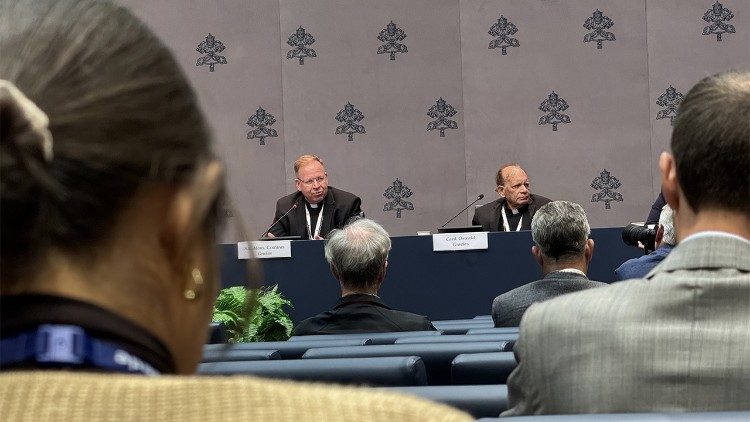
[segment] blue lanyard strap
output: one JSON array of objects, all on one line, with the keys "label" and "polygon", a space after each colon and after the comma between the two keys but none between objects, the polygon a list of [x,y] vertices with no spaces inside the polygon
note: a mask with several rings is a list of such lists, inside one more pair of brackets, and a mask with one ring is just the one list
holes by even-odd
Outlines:
[{"label": "blue lanyard strap", "polygon": [[111,343],[99,340],[87,334],[83,328],[75,325],[65,325],[45,324],[38,326],[35,330],[28,331],[0,340],[0,369],[6,369],[12,365],[23,363],[37,363],[41,366],[93,367],[112,372],[134,373],[152,375],[156,375],[160,373],[148,363]]}]

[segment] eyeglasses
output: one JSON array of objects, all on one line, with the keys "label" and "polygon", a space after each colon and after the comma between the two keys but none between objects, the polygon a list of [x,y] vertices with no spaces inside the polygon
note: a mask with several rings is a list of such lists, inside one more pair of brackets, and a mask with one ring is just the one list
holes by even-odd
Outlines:
[{"label": "eyeglasses", "polygon": [[325,175],[314,178],[312,178],[307,180],[295,179],[304,185],[308,186],[312,186],[315,183],[322,184],[327,178],[327,174],[325,174]]}]

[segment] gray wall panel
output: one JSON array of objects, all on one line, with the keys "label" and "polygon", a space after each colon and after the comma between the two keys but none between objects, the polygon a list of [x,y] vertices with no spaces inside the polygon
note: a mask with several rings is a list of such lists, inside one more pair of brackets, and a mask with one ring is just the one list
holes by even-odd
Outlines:
[{"label": "gray wall panel", "polygon": [[[587,211],[592,226],[614,226],[638,218],[651,201],[649,165],[642,158],[649,149],[649,124],[647,112],[645,10],[644,1],[578,1],[574,2],[528,1],[491,1],[479,2],[466,0],[461,3],[464,98],[466,113],[468,186],[492,194],[494,187],[494,174],[501,164],[512,161],[520,162],[530,175],[534,192],[556,199],[567,199],[580,203]],[[611,30],[617,40],[603,43],[602,49],[596,49],[596,43],[584,43],[584,21],[598,8],[615,22]],[[502,14],[517,26],[518,47],[507,49],[507,56],[487,47],[492,38],[487,31]],[[558,125],[557,131],[538,123],[543,113],[538,108],[553,90],[567,102],[570,108],[562,112],[570,117],[571,123]],[[615,191],[623,195],[623,202],[612,202],[609,210],[602,202],[591,203],[592,195],[598,191],[589,185],[605,168],[623,185]],[[488,199],[497,198],[494,192]]]},{"label": "gray wall panel", "polygon": [[725,0],[720,3],[732,12],[735,17],[725,22],[734,26],[737,33],[722,35],[722,41],[717,41],[717,35],[702,35],[703,29],[711,24],[701,19],[716,1],[707,0],[648,0],[647,5],[649,72],[649,100],[652,144],[653,186],[654,192],[658,194],[660,187],[660,178],[658,170],[658,158],[661,152],[669,149],[672,127],[668,119],[656,120],[657,112],[664,109],[655,103],[670,85],[685,95],[693,84],[705,76],[730,69],[749,71],[750,65],[750,0]]},{"label": "gray wall panel", "polygon": [[[593,227],[614,226],[643,219],[659,187],[658,154],[667,147],[671,129],[668,119],[655,120],[661,108],[655,102],[670,84],[683,94],[704,75],[730,69],[750,70],[750,0],[727,0],[722,3],[735,15],[728,22],[737,30],[718,41],[715,34],[703,35],[703,15],[715,2],[711,0],[357,0],[251,0],[171,1],[119,0],[142,17],[172,47],[197,91],[216,137],[218,154],[227,162],[229,190],[249,226],[250,238],[271,223],[276,198],[294,191],[292,162],[301,153],[316,153],[325,160],[332,185],[360,194],[367,215],[383,223],[393,235],[413,234],[418,229],[434,229],[480,193],[487,195],[483,203],[495,199],[493,176],[500,164],[517,160],[529,171],[535,192],[557,199],[568,199],[584,205]],[[333,133],[340,123],[333,118],[349,101],[364,114],[365,134],[355,134],[353,142]],[[196,47],[210,32],[225,45],[226,64],[216,65],[214,72],[196,64]],[[569,124],[539,125],[540,104],[553,90],[568,103]],[[252,129],[245,123],[259,106],[275,116],[277,136],[266,138],[266,146],[246,136]],[[376,38],[391,20],[406,33],[407,52],[395,54],[395,60],[376,51],[383,43]],[[429,108],[441,97],[454,107],[457,130],[427,131]],[[584,22],[598,9],[613,22],[614,40],[584,42]],[[411,190],[414,210],[384,212],[384,192],[397,178]],[[314,37],[316,57],[287,59],[287,39],[301,25]],[[518,47],[488,48],[494,37],[487,33],[502,13],[517,27]],[[590,186],[604,169],[619,180],[622,201],[592,202],[592,195],[600,191]],[[221,241],[239,240],[231,224]],[[469,223],[471,211],[452,224]]]},{"label": "gray wall panel", "polygon": [[[291,1],[281,0],[282,55],[291,50],[285,40],[301,25],[317,40],[310,47],[316,50],[317,58],[307,58],[301,66],[297,59],[285,59],[282,67],[284,87],[287,175],[289,181],[293,178],[292,160],[301,153],[315,152],[325,160],[331,184],[361,195],[366,215],[381,222],[394,235],[413,234],[419,228],[432,229],[461,207],[466,197],[463,133],[458,5],[457,1],[387,1],[374,4],[368,1],[318,1],[312,9],[308,0]],[[427,132],[427,111],[441,96],[458,111],[452,118],[459,126],[454,130],[447,130],[443,138],[436,131]],[[354,134],[353,141],[348,141],[347,136],[333,134],[338,123],[333,117],[350,101],[366,117],[359,123],[365,126],[366,134]],[[394,61],[386,54],[378,54],[378,35],[391,20],[407,34],[404,43],[409,52],[396,54]],[[382,211],[387,200],[382,194],[397,178],[411,189],[412,195],[405,199],[413,204],[414,210],[403,210],[399,219],[395,211]]]},{"label": "gray wall panel", "polygon": [[[271,223],[275,200],[286,191],[284,180],[284,141],[280,59],[278,55],[279,35],[279,13],[277,0],[217,0],[161,1],[119,0],[148,23],[173,51],[196,90],[214,135],[217,153],[226,162],[229,193],[247,225],[251,238]],[[261,106],[278,121],[270,127],[277,131],[277,137],[265,139],[266,145],[260,145],[259,139],[247,139],[247,133],[253,129],[245,123]],[[227,58],[227,64],[216,64],[212,73],[207,66],[196,66],[197,59],[203,55],[195,50],[210,32],[226,49],[219,54]],[[219,241],[231,242],[239,240],[232,215]]]}]

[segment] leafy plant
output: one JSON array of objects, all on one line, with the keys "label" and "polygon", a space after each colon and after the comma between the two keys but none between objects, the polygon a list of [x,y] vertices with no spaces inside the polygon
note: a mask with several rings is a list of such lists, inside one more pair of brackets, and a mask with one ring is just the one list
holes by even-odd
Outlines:
[{"label": "leafy plant", "polygon": [[216,322],[222,322],[227,329],[231,342],[283,341],[290,337],[293,327],[292,321],[284,309],[284,306],[292,306],[291,302],[278,291],[278,285],[251,291],[243,286],[238,286],[222,289],[215,303],[212,320]]}]

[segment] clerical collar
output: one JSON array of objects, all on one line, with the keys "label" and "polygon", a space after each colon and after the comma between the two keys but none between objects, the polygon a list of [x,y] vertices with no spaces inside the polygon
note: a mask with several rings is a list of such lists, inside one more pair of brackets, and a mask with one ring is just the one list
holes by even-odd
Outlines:
[{"label": "clerical collar", "polygon": [[512,215],[516,215],[522,212],[523,212],[524,208],[528,206],[528,204],[525,204],[521,207],[517,209],[510,208],[506,199],[506,201],[504,204],[504,208],[508,211],[510,211]]},{"label": "clerical collar", "polygon": [[316,202],[315,204],[311,203],[308,202],[308,206],[313,209],[314,209],[318,208],[318,204]]}]

